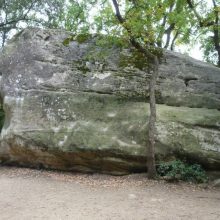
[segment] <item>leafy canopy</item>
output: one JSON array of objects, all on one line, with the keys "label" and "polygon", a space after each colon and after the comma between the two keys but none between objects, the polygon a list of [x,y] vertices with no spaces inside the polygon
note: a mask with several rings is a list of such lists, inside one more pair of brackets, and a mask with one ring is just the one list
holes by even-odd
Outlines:
[{"label": "leafy canopy", "polygon": [[[191,46],[195,43],[200,43],[204,53],[204,60],[215,64],[220,63],[220,37],[219,33],[220,29],[219,24],[220,0],[161,0],[118,0],[121,12],[126,21],[126,25],[135,37],[144,45],[148,45],[165,48],[173,50],[181,45],[186,45]],[[5,41],[17,31],[29,26],[39,27],[56,28],[72,31],[75,33],[96,33],[105,34],[109,36],[116,36],[126,40],[128,38],[126,31],[118,25],[115,15],[112,0],[0,0],[0,42],[4,47]]]}]

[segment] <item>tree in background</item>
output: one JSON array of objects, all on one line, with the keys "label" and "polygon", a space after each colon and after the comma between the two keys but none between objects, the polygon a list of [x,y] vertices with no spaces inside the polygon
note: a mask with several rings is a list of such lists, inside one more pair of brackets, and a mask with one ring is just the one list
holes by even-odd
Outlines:
[{"label": "tree in background", "polygon": [[193,14],[196,26],[195,27],[197,30],[199,34],[199,38],[203,49],[204,49],[204,57],[206,61],[217,65],[220,67],[220,17],[219,19],[220,11],[220,1],[218,0],[209,0],[212,4],[208,6],[206,1],[202,1],[190,0],[186,0],[189,8],[190,8],[192,14]]},{"label": "tree in background", "polygon": [[59,27],[58,23],[59,19],[58,19],[61,13],[64,9],[65,1],[57,0],[4,0],[0,0],[0,38],[1,46],[4,46],[7,39],[12,35],[12,31],[16,32],[17,31],[29,26],[42,27],[47,27],[54,28]]},{"label": "tree in background", "polygon": [[[91,5],[87,2],[82,1],[78,0],[67,0],[61,1],[58,0],[54,1],[48,1],[51,2],[47,5],[51,5],[45,10],[47,12],[43,15],[49,19],[44,18],[43,27],[64,29],[65,30],[74,32],[75,34],[80,33],[88,33],[90,32],[89,23],[89,16],[88,14],[91,9]],[[57,10],[56,13],[52,13],[54,7],[58,9]]]},{"label": "tree in background", "polygon": [[3,47],[5,43],[8,36],[8,33],[14,28],[16,28],[17,23],[23,21],[28,21],[29,19],[28,15],[30,11],[34,6],[34,1],[25,1],[22,3],[21,3],[18,1],[12,1],[0,0],[0,29],[2,40],[2,45]]},{"label": "tree in background", "polygon": [[[133,22],[136,26],[135,34],[139,34],[138,31],[140,25],[138,19],[144,19],[149,31],[148,36],[152,45],[163,48],[173,50],[180,45],[192,45],[196,41],[201,44],[204,52],[204,59],[208,62],[220,65],[220,48],[219,25],[219,0],[153,0],[118,0],[121,5],[122,13],[126,10],[126,16],[133,19]],[[0,43],[3,47],[7,39],[11,37],[17,31],[29,26],[45,28],[59,28],[77,33],[100,33],[110,35],[125,36],[120,27],[116,25],[114,15],[111,10],[112,5],[110,5],[108,0],[21,0],[0,0]],[[134,7],[131,7],[132,3]]]},{"label": "tree in background", "polygon": [[89,1],[71,0],[7,0],[0,0],[0,38],[1,46],[4,46],[7,39],[11,37],[17,31],[30,26],[34,27],[49,28],[54,28],[72,31],[75,33],[88,33],[91,31],[89,21],[89,12],[93,6]]}]

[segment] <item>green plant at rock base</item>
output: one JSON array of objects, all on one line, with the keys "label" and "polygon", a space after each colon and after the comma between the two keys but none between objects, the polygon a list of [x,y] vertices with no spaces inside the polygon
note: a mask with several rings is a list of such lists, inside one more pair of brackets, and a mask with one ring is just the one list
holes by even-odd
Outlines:
[{"label": "green plant at rock base", "polygon": [[176,181],[181,180],[189,182],[200,183],[204,183],[208,181],[208,179],[205,172],[199,164],[195,164],[191,165],[183,162],[179,160],[174,160],[174,161],[162,163],[157,166],[157,170],[158,174],[159,175],[163,177],[168,177],[170,181],[171,180]]}]

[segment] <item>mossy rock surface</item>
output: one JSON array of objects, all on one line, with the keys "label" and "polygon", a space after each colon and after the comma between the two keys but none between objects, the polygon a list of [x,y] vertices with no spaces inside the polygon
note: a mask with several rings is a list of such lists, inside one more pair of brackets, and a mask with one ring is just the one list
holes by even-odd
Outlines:
[{"label": "mossy rock surface", "polygon": [[[118,44],[111,46],[97,43],[97,37],[88,36],[82,42],[72,37],[65,46],[63,42],[71,37],[72,33],[54,30],[27,29],[15,37],[0,55],[1,89],[3,107],[5,116],[0,145],[0,162],[7,164],[16,164],[24,166],[76,171],[109,173],[118,175],[134,172],[146,172],[147,136],[149,109],[148,101],[149,97],[148,85],[150,76],[147,71],[148,63],[144,58],[139,56],[133,49],[124,48]],[[200,164],[208,170],[220,170],[220,70],[214,67],[179,54],[166,51],[160,65],[160,72],[156,90],[157,106],[157,125],[156,158],[158,162],[171,160],[177,158]]]}]

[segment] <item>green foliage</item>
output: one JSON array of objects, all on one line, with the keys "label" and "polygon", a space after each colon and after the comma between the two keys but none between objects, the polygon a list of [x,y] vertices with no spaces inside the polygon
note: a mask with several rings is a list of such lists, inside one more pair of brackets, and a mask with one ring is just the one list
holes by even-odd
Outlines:
[{"label": "green foliage", "polygon": [[159,164],[157,168],[157,171],[159,175],[163,177],[165,176],[169,178],[169,180],[181,180],[190,182],[201,183],[207,182],[208,179],[206,175],[204,170],[202,169],[200,165],[196,164],[191,165],[183,162],[179,160],[175,160],[173,161]]},{"label": "green foliage", "polygon": [[[193,4],[193,9],[189,7],[186,0],[140,0],[136,1],[124,0],[118,0],[122,15],[125,19],[125,26],[131,30],[132,36],[144,45],[173,49],[177,46],[182,45],[188,45],[192,46],[192,42],[197,42],[201,43],[204,53],[204,59],[209,62],[216,64],[218,63],[218,56],[217,49],[220,44],[220,39],[214,41],[213,36],[216,30],[220,31],[219,22],[217,23],[216,15],[220,13],[220,2],[215,0],[216,6],[212,4],[207,4],[208,0],[201,1],[199,0],[190,0]],[[74,32],[74,35],[83,34],[103,34],[109,37],[106,41],[122,38],[124,43],[128,37],[128,33],[118,24],[112,4],[112,0],[38,0],[0,0],[0,43],[3,47],[8,38],[16,31],[29,26],[53,28],[58,28]]]},{"label": "green foliage", "polygon": [[203,56],[205,60],[206,61],[208,62],[216,65],[218,62],[218,54],[216,50],[215,51],[215,47],[212,37],[205,36],[207,37],[202,38],[201,45],[202,50],[203,48],[204,54]]},{"label": "green foliage", "polygon": [[220,5],[220,1],[218,0],[207,1],[191,0],[192,6],[190,7],[191,21],[193,20],[191,30],[189,34],[193,39],[200,43],[204,53],[203,56],[206,61],[214,64],[219,66],[220,64],[220,30],[219,19]]},{"label": "green foliage", "polygon": [[59,19],[60,15],[64,9],[65,1],[59,0],[0,0],[0,42],[3,47],[8,38],[14,33],[18,30],[21,30],[29,26],[55,28],[59,27],[58,22],[59,24]]},{"label": "green foliage", "polygon": [[69,0],[67,1],[63,1],[63,7],[59,14],[56,17],[57,24],[57,28],[61,28],[70,31],[74,32],[74,34],[82,34],[89,33],[90,24],[89,22],[89,18],[88,14],[90,10],[89,3],[87,2],[76,0]]}]

